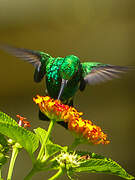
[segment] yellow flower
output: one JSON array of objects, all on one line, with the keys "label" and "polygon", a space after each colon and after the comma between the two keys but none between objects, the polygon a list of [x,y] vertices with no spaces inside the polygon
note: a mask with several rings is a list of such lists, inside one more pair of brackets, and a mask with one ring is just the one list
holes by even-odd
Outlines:
[{"label": "yellow flower", "polygon": [[70,131],[75,133],[81,137],[79,138],[83,138],[86,140],[90,143],[97,144],[108,144],[109,142],[107,139],[107,135],[102,132],[101,128],[95,125],[89,120],[85,120],[80,117],[84,114],[82,112],[78,112],[75,108],[64,104],[62,104],[60,100],[55,100],[51,98],[48,96],[39,96],[38,94],[36,98],[33,98],[34,102],[38,105],[42,113],[44,113],[47,117],[56,121],[63,121],[68,123],[68,128]]}]

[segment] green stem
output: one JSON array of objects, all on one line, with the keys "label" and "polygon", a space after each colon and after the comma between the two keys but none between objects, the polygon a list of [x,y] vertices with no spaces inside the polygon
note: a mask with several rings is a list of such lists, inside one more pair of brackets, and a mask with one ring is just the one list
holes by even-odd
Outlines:
[{"label": "green stem", "polygon": [[64,172],[62,168],[59,169],[59,170],[55,175],[48,179],[49,180],[55,180],[61,176],[63,173],[64,175]]},{"label": "green stem", "polygon": [[43,157],[44,153],[45,145],[51,133],[53,127],[55,123],[54,119],[53,121],[52,119],[51,122],[50,122],[48,130],[45,138],[42,144],[40,151],[38,155],[37,160],[41,160]]},{"label": "green stem", "polygon": [[[38,160],[41,161],[44,155],[45,146],[48,139],[50,135],[55,122],[54,120],[51,120],[49,126],[46,136],[43,142],[40,150],[38,155],[37,160],[38,161]],[[39,163],[40,166],[40,162],[39,162],[35,162],[35,164],[33,168],[32,169],[24,179],[25,180],[30,180],[33,175],[37,172],[39,171],[42,169],[39,170],[38,167],[38,163]]]},{"label": "green stem", "polygon": [[2,175],[1,166],[0,169],[0,179],[2,179]]},{"label": "green stem", "polygon": [[16,147],[16,143],[13,147],[12,156],[11,158],[9,167],[7,180],[11,180],[14,166],[15,162],[17,156],[19,151],[18,147]]}]

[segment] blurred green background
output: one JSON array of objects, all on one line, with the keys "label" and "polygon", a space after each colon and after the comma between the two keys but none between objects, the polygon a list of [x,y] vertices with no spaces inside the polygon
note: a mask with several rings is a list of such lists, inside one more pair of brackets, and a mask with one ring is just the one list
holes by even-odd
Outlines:
[{"label": "blurred green background", "polygon": [[[19,47],[45,51],[53,56],[65,56],[71,54],[75,54],[83,61],[96,61],[118,65],[135,65],[135,1],[133,0],[55,0],[11,0],[0,0],[0,42],[5,43]],[[130,174],[135,175],[135,97],[135,72],[130,72],[121,79],[116,80],[103,84],[86,88],[84,93],[79,92],[75,99],[75,104],[79,111],[83,111],[85,118],[92,120],[104,130],[108,135],[111,142],[108,146],[100,145],[95,146],[81,145],[79,149],[99,153],[119,162]],[[0,51],[0,61],[1,65],[0,72],[0,109],[15,118],[16,114],[20,114],[27,118],[31,122],[32,128],[40,127],[47,128],[48,124],[38,120],[38,107],[33,103],[32,98],[37,94],[44,95],[45,91],[44,81],[39,84],[33,83],[33,75],[34,69],[31,65],[17,59],[9,55],[4,52]],[[31,167],[31,162],[26,152],[22,151],[17,159],[13,176],[13,180],[23,179]],[[69,145],[73,139],[70,133],[60,126],[57,125],[53,132],[54,141],[63,145]],[[106,179],[115,180],[121,179],[119,177],[99,174],[82,174],[79,179],[108,180]],[[41,179],[39,180],[47,179],[52,174],[40,173],[33,177],[32,180]],[[5,166],[4,177],[8,169]],[[66,176],[60,179],[67,179]]]}]

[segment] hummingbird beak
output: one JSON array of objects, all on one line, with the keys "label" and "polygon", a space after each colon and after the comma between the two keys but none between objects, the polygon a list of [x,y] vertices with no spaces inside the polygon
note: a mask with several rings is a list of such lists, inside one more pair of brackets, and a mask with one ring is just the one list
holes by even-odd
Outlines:
[{"label": "hummingbird beak", "polygon": [[64,89],[67,84],[68,80],[62,79],[61,86],[58,97],[58,101],[60,99]]}]

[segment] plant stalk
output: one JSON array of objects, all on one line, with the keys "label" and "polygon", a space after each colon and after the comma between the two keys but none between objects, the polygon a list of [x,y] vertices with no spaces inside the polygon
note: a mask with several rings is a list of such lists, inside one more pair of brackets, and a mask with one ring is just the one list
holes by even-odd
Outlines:
[{"label": "plant stalk", "polygon": [[45,146],[45,145],[47,141],[50,136],[52,129],[55,123],[55,121],[53,120],[51,120],[49,126],[46,136],[42,144],[40,151],[38,155],[37,160],[42,160],[44,154]]},{"label": "plant stalk", "polygon": [[64,172],[62,168],[59,169],[59,170],[55,175],[48,179],[49,180],[55,180],[59,178],[63,173],[64,175]]},{"label": "plant stalk", "polygon": [[2,175],[1,166],[0,169],[0,179],[2,179]]},{"label": "plant stalk", "polygon": [[13,147],[13,149],[12,154],[9,167],[8,173],[7,180],[11,180],[14,166],[15,162],[17,156],[19,151],[18,146],[17,148],[15,144]]}]

